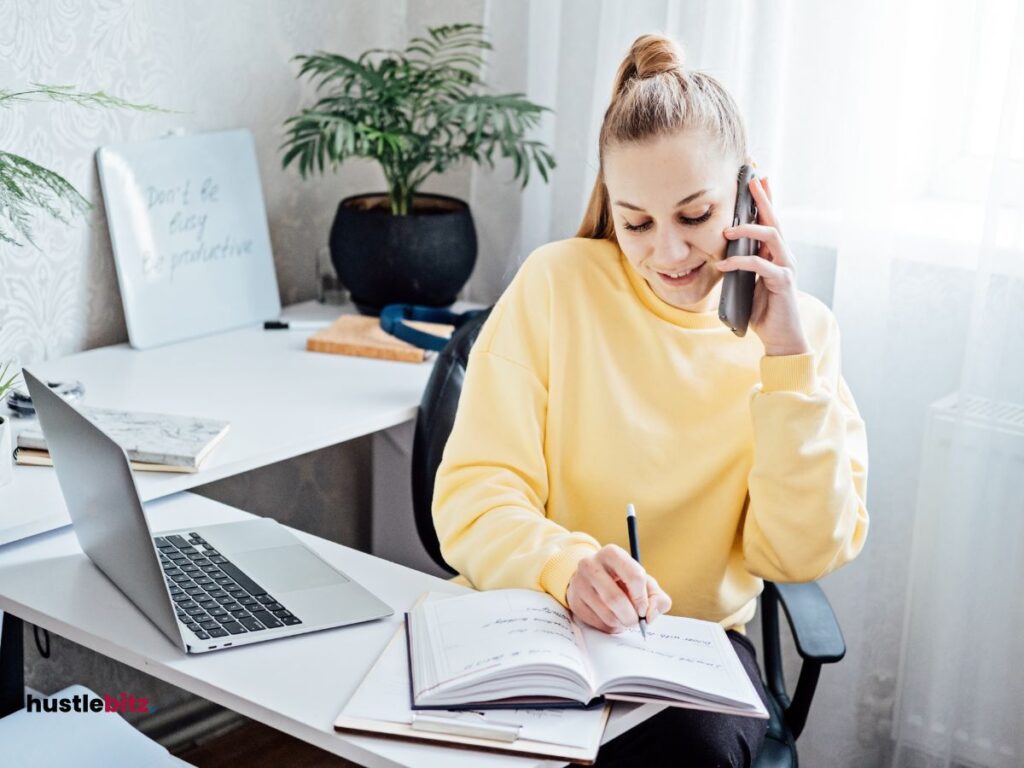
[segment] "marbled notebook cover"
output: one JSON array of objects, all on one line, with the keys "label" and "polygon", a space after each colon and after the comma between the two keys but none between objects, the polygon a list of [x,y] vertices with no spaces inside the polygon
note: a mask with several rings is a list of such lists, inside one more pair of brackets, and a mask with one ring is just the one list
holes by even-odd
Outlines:
[{"label": "marbled notebook cover", "polygon": [[[229,423],[221,420],[156,413],[130,412],[79,405],[78,410],[122,447],[132,461],[196,469],[206,456],[228,431]],[[17,436],[17,448],[46,450],[45,438],[39,430],[24,430]]]}]

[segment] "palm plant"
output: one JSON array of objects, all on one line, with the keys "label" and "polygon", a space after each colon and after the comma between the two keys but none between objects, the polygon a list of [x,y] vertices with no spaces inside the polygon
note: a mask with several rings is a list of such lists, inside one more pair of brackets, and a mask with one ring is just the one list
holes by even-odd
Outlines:
[{"label": "palm plant", "polygon": [[528,101],[522,93],[492,94],[479,92],[483,85],[480,74],[483,63],[480,51],[492,49],[479,24],[459,24],[429,28],[426,37],[415,37],[403,51],[370,49],[355,59],[323,52],[295,57],[301,64],[298,78],[308,77],[324,95],[311,107],[286,120],[287,137],[282,146],[285,169],[295,160],[302,177],[336,167],[351,156],[375,159],[382,168],[388,187],[391,213],[399,215],[409,214],[415,193],[430,175],[442,172],[464,158],[493,167],[494,151],[514,162],[514,177],[526,185],[534,166],[546,182],[555,160],[542,142],[525,138],[527,131],[537,125],[545,108]]},{"label": "palm plant", "polygon": [[[0,150],[0,242],[20,246],[27,242],[32,244],[32,226],[34,214],[42,212],[66,224],[72,215],[79,215],[90,209],[90,203],[73,185],[58,174],[24,157]],[[21,102],[45,100],[87,107],[112,107],[151,111],[165,111],[151,105],[134,104],[100,91],[89,93],[77,91],[69,86],[56,86],[33,84],[32,88],[20,91],[0,90],[0,109],[9,108]]]}]

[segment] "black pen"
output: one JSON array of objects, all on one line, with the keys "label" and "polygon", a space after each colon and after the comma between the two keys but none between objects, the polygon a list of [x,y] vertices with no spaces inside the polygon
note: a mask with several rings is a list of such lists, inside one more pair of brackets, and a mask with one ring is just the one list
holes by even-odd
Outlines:
[{"label": "black pen", "polygon": [[[639,544],[636,513],[634,505],[630,502],[627,506],[627,525],[631,555],[636,562],[640,564]],[[646,636],[647,624],[644,616],[639,616],[639,626],[643,637],[646,641]]]}]

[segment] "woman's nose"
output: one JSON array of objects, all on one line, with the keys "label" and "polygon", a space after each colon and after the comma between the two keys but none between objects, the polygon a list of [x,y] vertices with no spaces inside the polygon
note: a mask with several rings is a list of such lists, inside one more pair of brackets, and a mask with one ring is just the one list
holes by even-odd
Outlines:
[{"label": "woman's nose", "polygon": [[677,232],[670,232],[660,235],[657,245],[659,253],[659,262],[669,265],[679,264],[684,261],[688,255],[690,248],[683,238],[681,238]]}]

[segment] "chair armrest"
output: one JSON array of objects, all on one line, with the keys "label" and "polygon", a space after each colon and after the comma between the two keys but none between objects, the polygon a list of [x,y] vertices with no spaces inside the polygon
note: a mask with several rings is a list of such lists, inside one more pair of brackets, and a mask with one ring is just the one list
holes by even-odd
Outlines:
[{"label": "chair armrest", "polygon": [[[802,732],[814,693],[822,664],[839,662],[845,654],[845,643],[834,613],[824,593],[817,583],[789,584],[778,584],[766,581],[762,595],[762,620],[765,679],[769,691],[783,709],[785,721],[795,740]],[[799,654],[803,660],[794,696],[790,699],[786,690],[783,670],[777,605],[781,602]]]},{"label": "chair armrest", "polygon": [[799,655],[805,660],[812,660],[821,663],[836,663],[844,657],[846,648],[843,636],[832,608],[824,592],[816,582],[785,584],[766,582],[765,590],[774,589],[787,617]]}]

